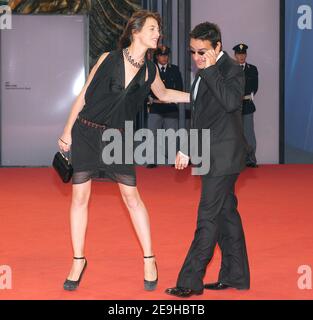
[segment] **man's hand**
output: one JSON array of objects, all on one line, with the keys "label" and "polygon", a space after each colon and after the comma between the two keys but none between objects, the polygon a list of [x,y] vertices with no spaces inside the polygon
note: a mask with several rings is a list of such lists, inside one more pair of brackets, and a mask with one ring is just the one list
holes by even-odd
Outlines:
[{"label": "man's hand", "polygon": [[175,168],[178,170],[183,170],[188,167],[189,161],[190,158],[186,155],[182,153],[179,151],[177,154],[175,164]]},{"label": "man's hand", "polygon": [[205,66],[206,64],[205,68],[211,67],[211,66],[215,65],[217,60],[217,56],[214,50],[212,49],[213,50],[209,50],[205,53],[204,57],[205,61]]},{"label": "man's hand", "polygon": [[212,49],[207,51],[203,57],[204,57],[206,63],[206,67],[204,68],[207,68],[216,64],[218,55],[221,51],[221,44],[219,41],[216,49]]}]

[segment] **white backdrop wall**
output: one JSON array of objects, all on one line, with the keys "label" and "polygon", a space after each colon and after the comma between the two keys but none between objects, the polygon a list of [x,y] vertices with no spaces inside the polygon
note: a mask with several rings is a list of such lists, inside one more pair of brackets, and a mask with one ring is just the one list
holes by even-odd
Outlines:
[{"label": "white backdrop wall", "polygon": [[215,1],[211,0],[192,0],[192,17],[191,21],[193,27],[199,23],[206,21],[214,22],[218,24],[222,31],[224,49],[233,57],[233,52],[232,48],[236,44],[243,42],[249,45],[248,54],[248,62],[257,66],[259,71],[259,90],[255,100],[257,111],[255,114],[255,127],[258,145],[257,148],[257,158],[259,163],[270,164],[279,162],[279,41],[280,13],[279,0],[238,0],[234,1],[224,0]]},{"label": "white backdrop wall", "polygon": [[12,30],[1,30],[1,97],[1,160],[3,166],[50,166],[54,153],[58,150],[57,141],[59,136],[62,132],[72,104],[85,82],[85,71],[87,46],[86,33],[86,20],[85,16],[37,15],[12,15]]}]

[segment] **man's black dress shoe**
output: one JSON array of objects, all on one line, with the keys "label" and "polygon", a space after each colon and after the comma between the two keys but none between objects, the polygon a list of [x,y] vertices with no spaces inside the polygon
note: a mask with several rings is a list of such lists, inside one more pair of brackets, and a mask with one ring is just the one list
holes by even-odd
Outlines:
[{"label": "man's black dress shoe", "polygon": [[232,287],[222,283],[218,282],[217,283],[205,284],[204,287],[205,289],[210,290],[224,290],[229,288],[233,288]]},{"label": "man's black dress shoe", "polygon": [[203,294],[203,290],[197,291],[187,288],[175,287],[173,288],[169,288],[165,290],[165,293],[171,295],[181,298],[188,298],[194,295],[201,295]]},{"label": "man's black dress shoe", "polygon": [[250,168],[258,168],[258,165],[255,163],[247,163],[246,166]]},{"label": "man's black dress shoe", "polygon": [[231,289],[244,290],[248,290],[248,288],[237,288],[224,284],[220,282],[216,282],[218,283],[205,284],[204,287],[205,289],[210,290],[217,290],[215,291],[222,290]]}]

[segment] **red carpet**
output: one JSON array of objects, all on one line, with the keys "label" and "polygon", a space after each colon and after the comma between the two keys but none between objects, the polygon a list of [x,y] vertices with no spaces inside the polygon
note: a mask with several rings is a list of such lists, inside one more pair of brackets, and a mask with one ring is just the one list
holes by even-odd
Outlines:
[{"label": "red carpet", "polygon": [[[90,209],[86,254],[89,264],[79,290],[73,293],[63,291],[62,285],[71,265],[71,247],[69,229],[69,209],[71,197],[71,186],[61,184],[52,169],[0,169],[0,265],[9,265],[12,270],[12,290],[0,289],[0,299],[157,299],[172,299],[164,293],[164,289],[175,284],[177,275],[193,236],[200,189],[200,178],[190,176],[190,170],[178,172],[171,168],[161,168],[153,170],[138,168],[138,187],[151,216],[154,246],[158,262],[160,282],[156,292],[146,293],[143,289],[143,264],[141,251],[126,211],[120,198],[117,185],[110,183],[94,183]],[[240,210],[245,229],[251,272],[251,290],[244,292],[232,290],[217,293],[205,291],[204,295],[196,298],[211,300],[236,299],[313,299],[313,290],[300,290],[297,285],[299,276],[298,269],[301,265],[313,266],[313,166],[263,166],[256,170],[248,169],[241,176],[237,186]],[[207,270],[206,281],[216,281],[220,262],[220,253],[218,248],[214,258]]]}]

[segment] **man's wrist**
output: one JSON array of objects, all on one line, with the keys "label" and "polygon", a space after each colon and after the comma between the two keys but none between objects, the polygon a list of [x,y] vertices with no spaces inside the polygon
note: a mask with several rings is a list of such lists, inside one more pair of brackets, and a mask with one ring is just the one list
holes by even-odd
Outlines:
[{"label": "man's wrist", "polygon": [[182,152],[180,151],[177,153],[181,154],[179,155],[183,157],[187,159],[185,160],[189,160],[190,157]]}]

